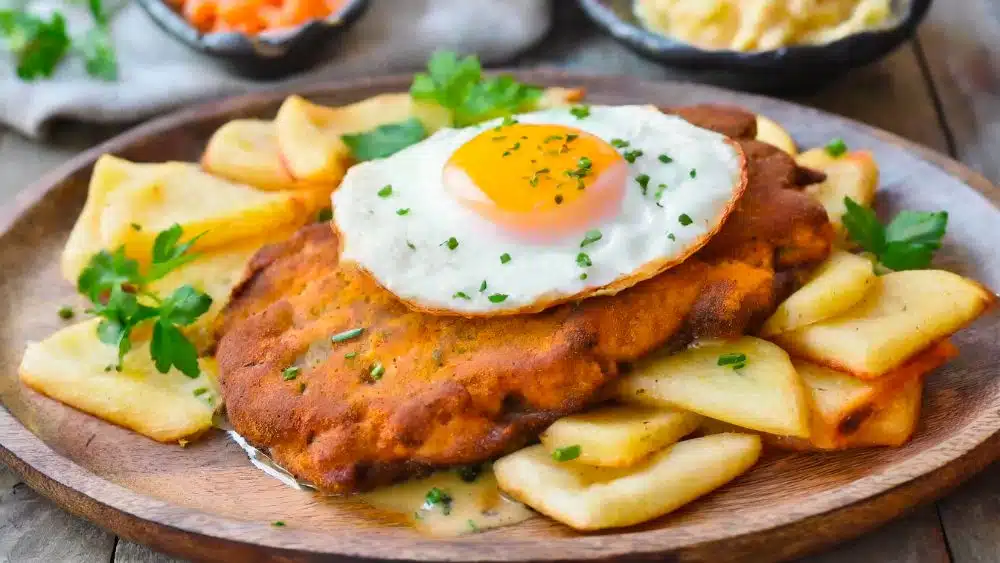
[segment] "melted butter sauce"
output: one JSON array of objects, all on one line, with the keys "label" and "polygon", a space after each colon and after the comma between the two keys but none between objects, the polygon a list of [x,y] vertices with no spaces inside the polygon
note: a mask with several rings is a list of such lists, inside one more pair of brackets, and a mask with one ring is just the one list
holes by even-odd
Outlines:
[{"label": "melted butter sauce", "polygon": [[[508,498],[501,493],[491,468],[485,467],[482,472],[472,483],[461,480],[456,471],[441,471],[423,479],[418,479],[383,488],[356,497],[378,509],[399,513],[421,533],[438,537],[451,537],[479,532],[487,529],[516,524],[532,517],[535,513],[524,505]],[[435,488],[446,493],[451,500],[432,504],[427,501],[427,493]]]}]

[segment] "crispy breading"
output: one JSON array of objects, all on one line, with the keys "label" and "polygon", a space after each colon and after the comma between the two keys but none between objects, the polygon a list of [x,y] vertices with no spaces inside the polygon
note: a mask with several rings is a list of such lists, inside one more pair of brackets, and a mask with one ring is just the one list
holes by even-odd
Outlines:
[{"label": "crispy breading", "polygon": [[[783,275],[825,257],[833,234],[822,208],[793,188],[781,162],[768,156],[751,163],[751,182],[743,204],[709,246],[682,264],[617,294],[554,307],[538,314],[476,319],[436,316],[411,311],[362,272],[338,262],[337,237],[326,224],[304,228],[289,241],[263,249],[252,262],[221,321],[218,354],[221,383],[232,425],[252,443],[269,449],[273,457],[293,473],[329,492],[349,492],[384,484],[437,467],[479,462],[502,455],[535,439],[552,421],[599,401],[624,364],[665,346],[678,346],[696,337],[738,336],[762,322],[777,305]],[[359,336],[331,344],[331,336],[356,328],[365,329]],[[285,380],[281,371],[290,366],[302,367],[295,379]]]}]

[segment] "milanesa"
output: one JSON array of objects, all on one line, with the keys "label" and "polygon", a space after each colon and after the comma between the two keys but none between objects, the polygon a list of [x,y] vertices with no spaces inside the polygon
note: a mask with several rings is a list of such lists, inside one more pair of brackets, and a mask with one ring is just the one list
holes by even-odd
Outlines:
[{"label": "milanesa", "polygon": [[[618,294],[559,306],[537,314],[475,319],[435,316],[411,311],[362,272],[338,263],[337,237],[326,224],[306,227],[286,242],[263,248],[255,257],[220,321],[217,353],[222,389],[231,423],[248,441],[268,450],[277,462],[325,492],[342,493],[363,490],[445,466],[486,461],[529,443],[554,420],[600,401],[606,388],[630,362],[663,346],[680,346],[696,338],[733,337],[746,333],[763,321],[806,269],[828,255],[833,233],[824,209],[796,187],[817,179],[816,173],[798,168],[788,155],[754,140],[754,116],[738,109],[697,106],[672,110],[692,123],[736,137],[749,158],[749,188],[722,229],[702,250],[678,266]],[[358,335],[344,331],[363,328]]]}]

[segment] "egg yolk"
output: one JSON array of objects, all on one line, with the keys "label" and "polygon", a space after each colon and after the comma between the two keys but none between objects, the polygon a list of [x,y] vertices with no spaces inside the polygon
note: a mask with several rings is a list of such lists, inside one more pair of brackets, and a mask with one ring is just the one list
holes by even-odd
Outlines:
[{"label": "egg yolk", "polygon": [[515,122],[486,130],[457,149],[444,166],[443,181],[447,192],[463,205],[499,227],[523,238],[543,240],[579,233],[618,213],[625,192],[627,164],[615,148],[598,137],[573,127],[545,124],[523,124]]}]

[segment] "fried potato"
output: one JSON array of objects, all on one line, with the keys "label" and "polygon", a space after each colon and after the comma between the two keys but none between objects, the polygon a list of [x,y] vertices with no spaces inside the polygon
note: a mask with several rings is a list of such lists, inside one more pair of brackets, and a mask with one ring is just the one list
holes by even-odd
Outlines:
[{"label": "fried potato", "polygon": [[625,467],[633,465],[655,452],[677,441],[697,428],[701,419],[699,415],[690,412],[667,408],[655,408],[640,406],[611,406],[559,419],[540,435],[541,443],[549,452],[571,446],[580,446],[580,453],[577,462],[595,466],[614,467]]},{"label": "fried potato", "polygon": [[[217,130],[210,139],[201,160],[201,165],[207,172],[232,181],[268,190],[323,189],[315,184],[296,180],[286,167],[279,152],[275,125],[272,121],[253,119],[239,119],[228,122]],[[332,192],[332,185],[327,184],[325,189]]]},{"label": "fried potato", "polygon": [[836,249],[811,275],[809,280],[798,290],[781,303],[760,330],[760,334],[766,337],[798,328],[835,316],[846,311],[861,301],[876,278],[871,260]]},{"label": "fried potato", "polygon": [[847,439],[847,448],[856,448],[880,446],[899,447],[909,441],[918,426],[924,382],[918,379],[903,387],[888,405],[876,413],[866,422],[861,426],[857,432]]},{"label": "fried potato", "polygon": [[219,314],[229,301],[231,291],[241,279],[246,266],[254,255],[262,246],[287,239],[294,233],[295,228],[282,228],[258,237],[206,252],[193,261],[175,270],[148,286],[151,291],[160,295],[167,295],[183,285],[189,285],[209,295],[213,301],[210,309],[189,326],[183,327],[184,332],[201,353],[209,351],[215,344],[215,321]]},{"label": "fried potato", "polygon": [[122,372],[106,369],[117,362],[117,348],[101,343],[96,334],[97,318],[64,328],[40,343],[29,343],[20,367],[20,376],[24,384],[45,395],[110,422],[133,430],[160,442],[171,442],[197,435],[211,427],[213,414],[220,402],[214,359],[199,359],[202,372],[195,380],[174,369],[165,374],[158,373],[150,357],[148,340],[136,343],[133,350],[125,356]]},{"label": "fried potato", "polygon": [[756,140],[764,142],[782,150],[792,156],[798,155],[798,151],[794,141],[788,131],[776,122],[762,115],[757,115],[756,118],[757,131]]},{"label": "fried potato", "polygon": [[515,498],[552,518],[579,530],[594,530],[634,525],[664,515],[721,486],[748,470],[758,460],[761,450],[760,438],[754,435],[729,433],[685,440],[655,454],[643,463],[628,469],[593,467],[572,462],[556,463],[541,444],[526,448],[498,460],[493,466],[500,488]]},{"label": "fried potato", "polygon": [[[638,364],[633,372],[621,380],[618,391],[620,400],[641,404],[678,407],[746,428],[781,435],[805,437],[809,436],[809,410],[805,389],[787,354],[775,344],[752,337],[744,337],[736,340],[706,342],[673,355],[647,360]],[[731,354],[742,354],[746,356],[745,367],[719,366],[722,357]]]},{"label": "fried potato", "polygon": [[915,270],[892,273],[876,278],[863,300],[844,314],[775,336],[775,341],[793,355],[852,374],[863,379],[877,378],[898,367],[920,351],[952,334],[978,317],[994,300],[993,295],[977,283],[947,271],[935,270]]},{"label": "fried potato", "polygon": [[827,175],[826,181],[805,187],[806,192],[816,198],[826,210],[830,220],[837,232],[840,243],[846,246],[842,217],[846,211],[843,198],[849,197],[861,205],[872,206],[879,181],[879,170],[872,154],[866,151],[853,151],[836,158],[831,156],[823,149],[812,149],[796,157],[797,165],[821,171]]},{"label": "fried potato", "polygon": [[[217,178],[188,163],[171,162],[163,164],[127,164],[137,171],[141,180],[127,180],[123,185],[109,190],[100,213],[100,249],[112,249],[124,244],[128,256],[143,262],[149,259],[155,236],[175,223],[180,225],[188,237],[204,232],[195,248],[201,250],[220,247],[238,241],[258,237],[260,233],[301,225],[313,219],[318,209],[329,204],[327,194],[315,191],[275,192],[263,191]],[[148,166],[156,172],[146,175]]]},{"label": "fried potato", "polygon": [[[873,421],[881,417],[884,410],[890,408],[905,390],[922,381],[927,374],[957,355],[957,349],[949,341],[942,341],[916,356],[906,363],[879,379],[867,381],[809,362],[797,359],[793,362],[809,393],[811,404],[811,430],[809,439],[788,439],[781,437],[766,442],[787,449],[829,450],[871,445],[880,439],[884,442],[898,437],[901,432],[893,432],[891,438],[879,438],[891,433],[878,429],[869,433],[868,440],[858,440],[858,435]],[[899,407],[900,412],[892,414],[886,428],[899,427],[903,409]]]}]

